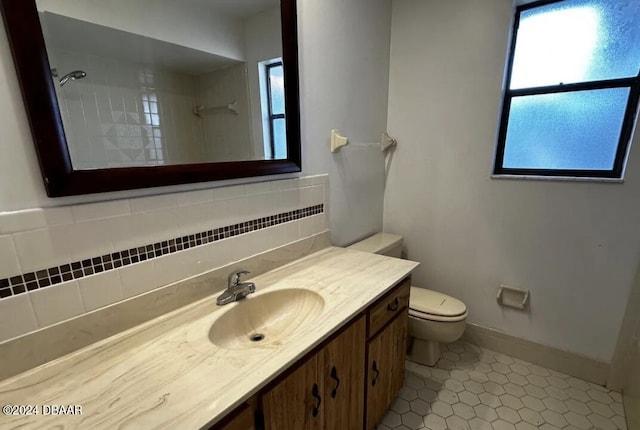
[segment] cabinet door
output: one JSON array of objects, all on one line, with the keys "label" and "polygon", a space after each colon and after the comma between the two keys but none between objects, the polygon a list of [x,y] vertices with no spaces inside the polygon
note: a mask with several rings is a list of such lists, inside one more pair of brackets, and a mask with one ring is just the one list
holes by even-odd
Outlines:
[{"label": "cabinet door", "polygon": [[371,430],[380,422],[391,403],[403,385],[406,348],[406,342],[408,326],[408,308],[405,308],[396,318],[370,341],[368,351],[367,384],[366,429]]},{"label": "cabinet door", "polygon": [[254,409],[252,405],[246,404],[232,414],[232,416],[226,419],[221,423],[211,428],[211,430],[255,430]]},{"label": "cabinet door", "polygon": [[326,400],[324,396],[324,381],[319,369],[319,353],[309,359],[292,373],[274,387],[262,395],[262,409],[264,416],[265,430],[319,430],[324,428],[324,404]]},{"label": "cabinet door", "polygon": [[366,336],[365,338],[366,324],[364,315],[349,326],[346,330],[333,340],[322,350],[324,365],[325,395],[325,429],[363,429],[363,424],[365,361]]}]

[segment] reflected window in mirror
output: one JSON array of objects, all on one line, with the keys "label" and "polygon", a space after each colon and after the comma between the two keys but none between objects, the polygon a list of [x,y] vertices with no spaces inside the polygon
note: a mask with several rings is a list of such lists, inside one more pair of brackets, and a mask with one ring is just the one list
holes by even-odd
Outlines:
[{"label": "reflected window in mirror", "polygon": [[266,106],[266,124],[262,127],[265,131],[265,153],[272,159],[279,159],[286,158],[286,121],[284,101],[284,80],[282,59],[278,58],[265,63],[264,67],[266,90],[261,92],[266,96],[266,100],[263,106]]}]

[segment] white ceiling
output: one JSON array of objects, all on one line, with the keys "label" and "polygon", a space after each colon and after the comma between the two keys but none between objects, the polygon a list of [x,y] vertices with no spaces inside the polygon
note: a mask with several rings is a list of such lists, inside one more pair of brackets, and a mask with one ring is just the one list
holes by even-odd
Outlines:
[{"label": "white ceiling", "polygon": [[48,12],[43,12],[40,17],[46,21],[47,46],[66,50],[80,52],[137,63],[141,63],[192,75],[198,75],[238,62],[231,59],[183,46],[140,35],[103,26]]}]

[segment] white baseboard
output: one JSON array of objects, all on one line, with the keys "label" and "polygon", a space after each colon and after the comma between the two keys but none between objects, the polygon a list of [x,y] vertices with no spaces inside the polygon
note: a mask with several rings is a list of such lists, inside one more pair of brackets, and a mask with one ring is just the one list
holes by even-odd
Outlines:
[{"label": "white baseboard", "polygon": [[531,363],[601,385],[606,385],[609,370],[609,364],[573,353],[520,338],[492,329],[483,327],[473,324],[467,324],[462,340],[472,344],[514,357]]}]

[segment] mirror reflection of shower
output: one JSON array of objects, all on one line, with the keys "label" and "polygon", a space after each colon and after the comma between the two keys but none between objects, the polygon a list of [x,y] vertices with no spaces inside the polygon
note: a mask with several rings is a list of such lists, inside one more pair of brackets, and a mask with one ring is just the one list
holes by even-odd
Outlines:
[{"label": "mirror reflection of shower", "polygon": [[[59,81],[60,86],[62,87],[71,80],[76,80],[85,78],[87,75],[87,73],[81,70],[75,70],[63,76]],[[52,69],[52,73],[54,77],[58,77],[57,69]]]}]

